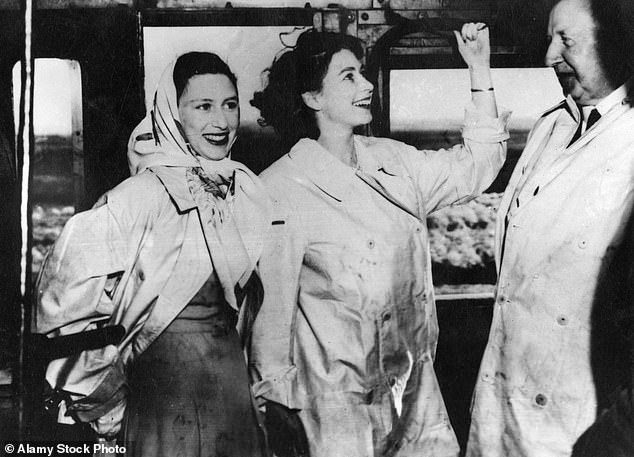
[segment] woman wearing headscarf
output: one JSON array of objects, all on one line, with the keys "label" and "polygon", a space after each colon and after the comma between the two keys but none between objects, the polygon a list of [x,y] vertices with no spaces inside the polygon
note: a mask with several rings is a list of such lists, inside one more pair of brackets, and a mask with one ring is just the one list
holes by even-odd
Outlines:
[{"label": "woman wearing headscarf", "polygon": [[457,36],[459,49],[470,69],[473,104],[467,109],[462,144],[440,151],[421,151],[394,140],[354,135],[354,128],[369,123],[373,86],[362,74],[361,60],[363,52],[357,38],[328,32],[306,31],[299,38],[296,47],[280,56],[271,66],[267,88],[253,100],[263,115],[292,149],[261,175],[275,203],[270,239],[258,265],[264,287],[264,301],[253,326],[250,366],[255,379],[254,392],[266,411],[265,422],[273,449],[280,455],[321,457],[456,456],[460,450],[446,411],[433,366],[438,332],[425,216],[445,206],[467,202],[489,187],[505,160],[508,114],[498,115],[489,67],[489,39],[484,24],[466,24]]},{"label": "woman wearing headscarf", "polygon": [[46,381],[67,398],[60,403],[59,421],[89,422],[99,435],[112,436],[120,431],[128,405],[127,456],[260,456],[258,435],[248,385],[245,363],[236,326],[247,326],[248,316],[239,313],[241,303],[256,278],[252,273],[262,249],[263,236],[269,224],[268,200],[259,181],[246,167],[228,158],[240,120],[236,78],[223,61],[212,53],[186,53],[168,66],[160,79],[151,112],[132,133],[128,153],[131,177],[105,194],[93,208],[70,219],[47,259],[38,282],[36,330],[49,336],[60,336],[118,324],[126,329],[121,343],[50,362]]}]

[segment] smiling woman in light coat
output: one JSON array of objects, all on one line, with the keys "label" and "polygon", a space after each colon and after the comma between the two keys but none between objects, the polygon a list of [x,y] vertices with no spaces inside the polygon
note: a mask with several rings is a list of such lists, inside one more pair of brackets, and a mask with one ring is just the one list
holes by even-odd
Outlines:
[{"label": "smiling woman in light coat", "polygon": [[227,158],[240,119],[235,77],[221,59],[211,53],[187,53],[166,69],[155,93],[153,109],[132,134],[128,158],[133,176],[105,194],[92,210],[77,214],[68,222],[47,259],[38,282],[36,330],[51,337],[90,330],[105,325],[122,325],[126,332],[123,342],[54,361],[49,365],[46,377],[52,387],[67,393],[61,405],[58,419],[63,422],[88,422],[99,434],[112,436],[120,430],[128,403],[127,456],[260,456],[244,358],[235,326],[236,313],[262,248],[262,239],[268,228],[268,200],[259,181],[246,167]]},{"label": "smiling woman in light coat", "polygon": [[[506,115],[498,117],[490,76],[488,30],[481,30],[482,24],[466,24],[458,38],[460,50],[470,68],[474,106],[469,106],[463,131],[464,143],[447,150],[421,151],[397,141],[353,135],[353,128],[369,122],[373,86],[361,75],[361,47],[354,37],[308,30],[300,36],[296,48],[282,55],[271,67],[267,89],[253,101],[287,144],[300,139],[290,151],[261,175],[275,201],[271,237],[259,265],[265,291],[262,307],[254,325],[251,364],[256,382],[253,390],[266,409],[266,424],[273,446],[280,456],[309,454],[313,457],[424,456],[457,456],[459,449],[446,412],[433,367],[438,333],[425,219],[428,214],[445,206],[466,202],[490,186],[505,159]],[[305,429],[306,439],[283,431],[290,431]]]}]

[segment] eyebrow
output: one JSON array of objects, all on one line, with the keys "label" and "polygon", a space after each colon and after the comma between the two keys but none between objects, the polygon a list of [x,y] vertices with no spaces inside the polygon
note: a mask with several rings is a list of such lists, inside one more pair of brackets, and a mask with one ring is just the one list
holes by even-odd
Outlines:
[{"label": "eyebrow", "polygon": [[[208,98],[202,97],[204,98],[195,98],[187,101],[187,103],[191,103],[210,102],[216,102],[216,100],[214,99]],[[222,100],[223,103],[227,101],[234,100],[239,100],[238,94],[234,96],[231,96],[226,98]]]},{"label": "eyebrow", "polygon": [[354,71],[358,70],[354,67],[348,66],[350,67],[346,67],[339,71],[341,72],[337,73],[340,75],[343,73],[350,71]]}]

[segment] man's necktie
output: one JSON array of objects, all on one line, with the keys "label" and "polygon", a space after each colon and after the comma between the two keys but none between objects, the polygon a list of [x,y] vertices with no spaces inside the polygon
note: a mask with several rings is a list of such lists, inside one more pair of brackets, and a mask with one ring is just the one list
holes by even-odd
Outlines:
[{"label": "man's necktie", "polygon": [[[591,111],[588,117],[586,123],[586,131],[595,123],[599,120],[601,116],[596,108]],[[583,122],[581,122],[573,137],[568,146],[574,143],[582,134],[582,130]]]},{"label": "man's necktie", "polygon": [[601,116],[597,109],[595,109],[597,108],[593,109],[588,117],[586,125],[586,131],[594,124],[599,120]]}]

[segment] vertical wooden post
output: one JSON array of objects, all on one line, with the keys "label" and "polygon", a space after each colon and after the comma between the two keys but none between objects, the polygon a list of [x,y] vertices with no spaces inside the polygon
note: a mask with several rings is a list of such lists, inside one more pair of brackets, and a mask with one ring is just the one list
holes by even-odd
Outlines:
[{"label": "vertical wooden post", "polygon": [[85,185],[85,178],[83,138],[83,123],[82,94],[81,71],[79,63],[72,59],[68,64],[69,69],[71,93],[71,123],[73,170],[72,169],[75,211],[79,211],[85,207],[86,192]]},{"label": "vertical wooden post", "polygon": [[21,206],[20,210],[21,232],[20,290],[21,299],[20,304],[20,338],[17,380],[18,392],[18,414],[19,436],[21,440],[25,438],[25,415],[26,411],[25,397],[27,393],[25,389],[25,371],[27,344],[30,330],[32,274],[31,266],[32,260],[32,255],[30,251],[32,245],[31,236],[32,231],[31,210],[29,199],[29,186],[31,179],[31,159],[33,155],[34,142],[32,113],[33,109],[33,75],[32,36],[32,22],[33,0],[22,0],[22,4],[24,16],[25,44],[22,65],[21,110],[18,140],[18,149],[22,152],[21,183]]}]

